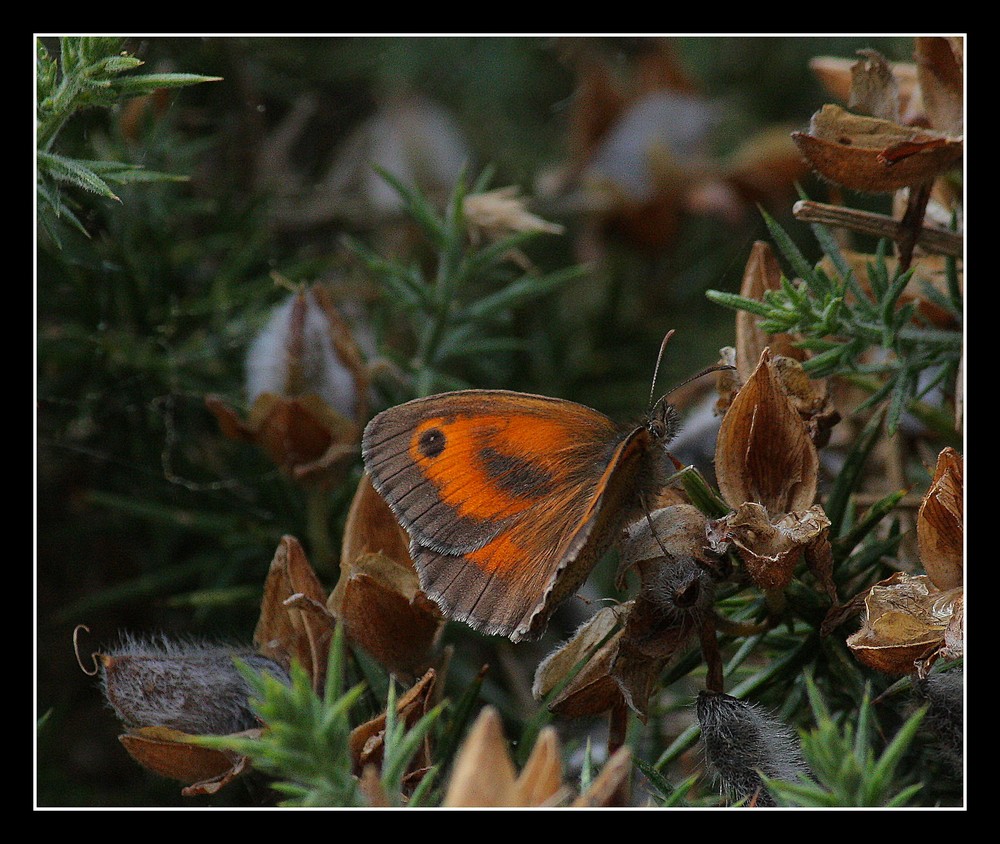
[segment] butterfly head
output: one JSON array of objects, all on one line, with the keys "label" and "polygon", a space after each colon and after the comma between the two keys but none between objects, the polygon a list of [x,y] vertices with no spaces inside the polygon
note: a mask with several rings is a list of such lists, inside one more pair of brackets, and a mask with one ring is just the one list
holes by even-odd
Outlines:
[{"label": "butterfly head", "polygon": [[676,436],[679,425],[679,415],[675,407],[667,401],[666,395],[659,399],[653,407],[647,419],[646,428],[655,440],[665,445]]}]

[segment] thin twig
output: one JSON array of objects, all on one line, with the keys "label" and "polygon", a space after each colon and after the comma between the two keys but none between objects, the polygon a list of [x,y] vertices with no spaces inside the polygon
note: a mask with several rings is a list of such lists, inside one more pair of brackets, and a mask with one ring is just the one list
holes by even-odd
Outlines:
[{"label": "thin twig", "polygon": [[[901,222],[885,215],[801,199],[793,207],[793,216],[802,222],[823,224],[846,229],[878,237],[885,237],[898,242],[904,240],[906,233]],[[929,226],[921,226],[915,242],[928,252],[962,258],[964,238],[961,234]]]},{"label": "thin twig", "polygon": [[900,225],[900,230],[903,236],[898,240],[899,260],[899,267],[901,272],[908,270],[912,259],[913,250],[923,230],[923,222],[931,193],[932,184],[928,182],[911,187],[908,193],[906,207]]}]

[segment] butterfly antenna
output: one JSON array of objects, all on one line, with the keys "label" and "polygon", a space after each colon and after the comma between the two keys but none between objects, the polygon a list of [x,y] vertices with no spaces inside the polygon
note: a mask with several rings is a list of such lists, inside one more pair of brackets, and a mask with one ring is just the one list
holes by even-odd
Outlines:
[{"label": "butterfly antenna", "polygon": [[649,401],[649,406],[652,407],[653,403],[653,397],[655,394],[655,387],[659,369],[665,350],[667,344],[675,332],[672,328],[667,333],[662,341],[654,370],[651,386]]},{"label": "butterfly antenna", "polygon": [[[664,398],[684,386],[704,376],[714,372],[731,370],[735,371],[736,367],[729,364],[717,364],[705,368],[682,382],[676,385],[664,395]],[[649,406],[652,407],[658,373],[664,354],[667,343],[676,331],[672,329],[667,332],[662,342],[654,370],[650,393]]]},{"label": "butterfly antenna", "polygon": [[664,395],[664,398],[674,392],[686,385],[704,376],[714,372],[725,371],[735,371],[736,367],[729,364],[717,364],[705,368],[694,375],[686,379],[682,382],[676,385]]}]

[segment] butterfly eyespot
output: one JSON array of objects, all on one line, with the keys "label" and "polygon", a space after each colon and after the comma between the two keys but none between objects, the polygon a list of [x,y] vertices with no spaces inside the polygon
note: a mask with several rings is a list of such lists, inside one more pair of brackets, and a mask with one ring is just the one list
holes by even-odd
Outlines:
[{"label": "butterfly eyespot", "polygon": [[435,458],[443,452],[446,444],[446,438],[444,432],[437,428],[430,428],[422,433],[418,442],[418,449],[421,455],[427,458]]}]

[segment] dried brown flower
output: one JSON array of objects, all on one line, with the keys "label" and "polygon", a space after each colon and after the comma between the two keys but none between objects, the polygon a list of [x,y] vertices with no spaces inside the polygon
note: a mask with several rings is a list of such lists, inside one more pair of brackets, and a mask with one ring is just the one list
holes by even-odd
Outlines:
[{"label": "dried brown flower", "polygon": [[920,559],[928,576],[937,588],[946,590],[963,585],[963,571],[964,506],[963,501],[963,460],[961,455],[949,446],[939,454],[933,478],[920,506],[917,517],[917,533]]},{"label": "dried brown flower", "polygon": [[[362,777],[369,766],[381,771],[384,751],[384,738],[386,722],[386,712],[354,728],[349,737],[349,745],[354,773]],[[410,729],[428,712],[435,685],[436,672],[431,668],[422,678],[397,699],[396,704],[397,720]],[[408,777],[404,779],[404,785],[418,782],[431,764],[429,738],[425,737],[421,750],[416,753],[410,764]]]},{"label": "dried brown flower", "polygon": [[620,721],[626,707],[645,720],[648,713],[648,702],[664,667],[698,635],[707,646],[706,659],[712,665],[718,653],[714,646],[713,583],[706,570],[718,561],[707,547],[704,516],[691,505],[679,504],[659,509],[630,527],[618,579],[622,582],[627,571],[634,568],[639,573],[640,589],[635,599],[619,606],[602,608],[576,630],[571,638],[543,660],[536,671],[533,687],[535,699],[542,699],[565,681],[574,666],[586,659],[584,666],[549,703],[550,711],[569,718],[611,714],[610,747],[620,745]]},{"label": "dried brown flower", "polygon": [[297,482],[325,489],[337,484],[357,459],[360,432],[368,415],[368,373],[348,326],[333,305],[325,288],[319,284],[295,294],[276,310],[271,322],[255,341],[248,356],[248,399],[252,406],[246,422],[218,396],[206,395],[205,404],[215,416],[223,433],[229,438],[254,443],[284,472]]},{"label": "dried brown flower", "polygon": [[345,527],[339,579],[327,602],[328,609],[343,625],[349,639],[362,647],[380,663],[402,679],[410,680],[424,672],[435,659],[435,649],[445,622],[441,612],[419,587],[418,577],[410,556],[408,538],[382,498],[377,494],[366,473],[361,479],[350,509]]},{"label": "dried brown flower", "polygon": [[915,575],[899,572],[873,586],[864,596],[864,610],[861,629],[848,638],[847,643],[858,659],[871,667],[889,674],[915,674],[923,678],[938,657],[957,659],[964,655],[963,526],[963,459],[954,449],[946,448],[939,455],[933,478],[917,513],[917,535],[920,558],[927,575]]},{"label": "dried brown flower", "polygon": [[[811,357],[808,352],[796,345],[800,337],[788,333],[768,334],[760,329],[756,315],[742,309],[736,315],[736,345],[732,362],[737,367],[738,383],[745,383],[750,377],[764,350],[770,349],[773,363],[785,392],[806,424],[810,437],[818,448],[827,443],[830,430],[841,418],[830,400],[827,379],[810,379],[800,364]],[[768,291],[781,289],[782,272],[770,244],[758,240],[754,245],[744,271],[740,295],[761,302]],[[717,406],[718,412],[725,412],[733,398],[733,389],[728,384],[720,392],[720,400]]]},{"label": "dried brown flower", "polygon": [[737,548],[753,580],[764,590],[779,590],[788,585],[803,554],[813,565],[826,563],[825,550],[829,548],[828,534],[830,522],[820,505],[770,518],[762,506],[753,502],[746,502],[726,517],[710,522],[708,535],[713,547],[721,553],[732,544]]},{"label": "dried brown flower", "polygon": [[[512,761],[499,714],[492,706],[486,706],[479,714],[458,752],[443,804],[447,807],[464,808],[550,807],[566,805],[572,795],[572,789],[564,783],[560,744],[555,730],[548,726],[540,732],[527,761],[519,775]],[[629,751],[624,749],[610,758],[601,773],[584,793],[578,796],[572,806],[627,806],[631,759]]]},{"label": "dried brown flower", "polygon": [[[962,588],[939,590],[927,576],[897,572],[889,578],[873,586],[865,598],[862,627],[847,639],[847,644],[858,659],[868,666],[889,674],[900,675],[912,673],[925,674],[933,660],[940,653],[958,607],[962,605]],[[952,628],[952,646],[958,643],[957,631]]]},{"label": "dried brown flower", "polygon": [[[864,50],[861,60],[850,66],[850,89],[846,98],[849,112],[836,105],[827,105],[813,115],[808,133],[793,133],[793,138],[814,170],[827,180],[857,190],[869,192],[893,192],[919,185],[929,185],[960,161],[965,150],[962,138],[964,121],[962,39],[917,38],[914,69],[892,66],[875,51]],[[812,65],[829,80],[833,78],[829,60]],[[839,78],[844,80],[841,64]],[[905,86],[899,83],[905,75]],[[921,123],[930,128],[913,125]]]},{"label": "dried brown flower", "polygon": [[[837,57],[821,56],[810,59],[809,66],[829,94],[835,99],[846,105],[852,101],[852,87],[859,60]],[[901,121],[910,125],[913,121],[906,116],[915,113],[922,113],[921,93],[917,77],[917,69],[915,63],[899,62],[892,62],[887,64],[891,71],[898,94],[898,114]]]},{"label": "dried brown flower", "polygon": [[298,661],[309,674],[315,692],[323,688],[332,633],[330,622],[315,608],[325,606],[326,593],[309,562],[301,545],[295,537],[287,535],[281,539],[271,563],[265,583],[260,613],[253,640],[258,652],[269,657],[288,671],[293,659]]},{"label": "dried brown flower", "polygon": [[814,440],[823,440],[826,431],[840,416],[815,393],[795,359],[771,357],[770,348],[763,349],[757,367],[731,403],[721,425],[716,448],[716,474],[722,496],[734,511],[708,524],[707,534],[712,550],[721,555],[733,544],[746,565],[747,572],[758,586],[773,594],[789,584],[799,561],[804,558],[835,607],[838,600],[832,576],[832,551],[829,538],[830,523],[821,506],[815,503],[819,462]]},{"label": "dried brown flower", "polygon": [[926,115],[930,125],[953,136],[961,136],[964,132],[964,40],[960,37],[917,37],[915,41],[916,68]]},{"label": "dried brown flower", "polygon": [[[736,364],[741,382],[745,383],[750,377],[764,349],[768,346],[774,355],[779,355],[803,361],[807,358],[807,353],[795,345],[796,337],[788,334],[767,334],[758,327],[758,317],[748,311],[740,310],[736,316]],[[744,272],[739,295],[758,301],[763,300],[765,292],[780,289],[781,285],[782,271],[771,246],[766,241],[756,241],[751,250]]]},{"label": "dried brown flower", "polygon": [[964,141],[930,129],[907,127],[894,122],[852,113],[836,105],[828,104],[812,116],[809,132],[793,132],[793,138],[813,169],[827,180],[851,189],[871,193],[890,193],[907,187],[931,182],[959,162],[964,154]]},{"label": "dried brown flower", "polygon": [[[190,784],[181,791],[186,796],[213,794],[249,769],[249,759],[235,752],[208,748],[194,743],[195,739],[193,735],[166,727],[151,726],[133,730],[120,736],[119,740],[128,752],[140,765],[161,776]],[[252,739],[260,735],[261,730],[256,728],[233,734]]]},{"label": "dried brown flower", "polygon": [[716,447],[716,474],[722,496],[730,506],[737,507],[746,502],[757,502],[772,516],[810,508],[815,498],[818,473],[818,455],[802,421],[784,390],[769,349],[765,349],[761,354],[758,366],[734,399],[721,424]]},{"label": "dried brown flower", "polygon": [[567,642],[550,653],[538,666],[535,673],[532,690],[534,697],[540,701],[562,683],[581,659],[588,658],[587,662],[570,682],[549,704],[549,710],[561,716],[571,718],[601,715],[624,701],[621,691],[611,674],[611,666],[622,638],[622,630],[618,628],[632,604],[628,603],[618,606],[604,607],[579,626]]}]

